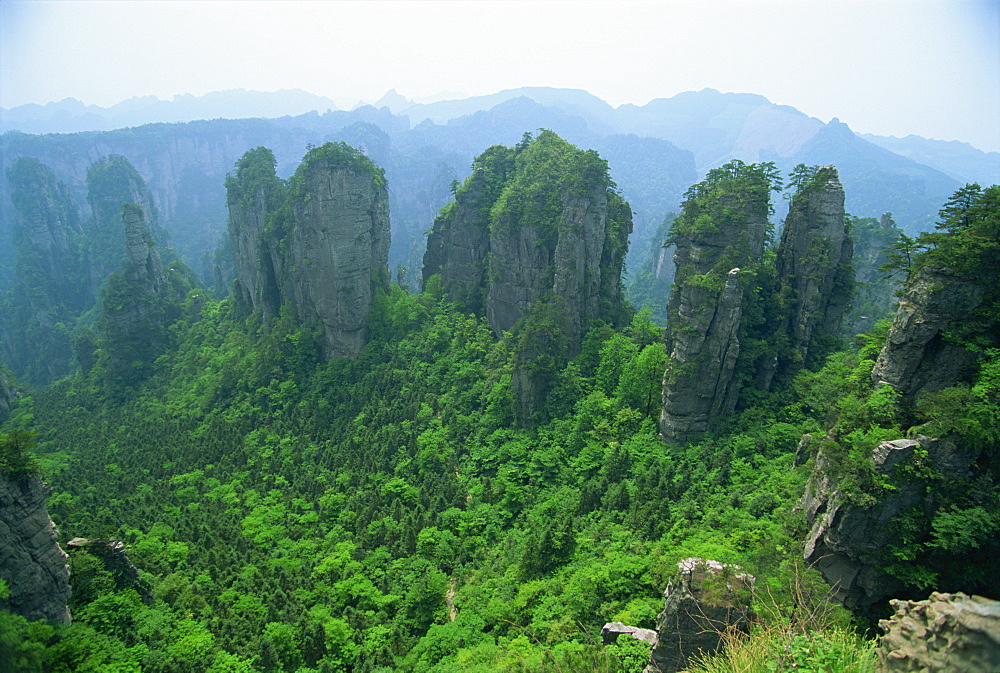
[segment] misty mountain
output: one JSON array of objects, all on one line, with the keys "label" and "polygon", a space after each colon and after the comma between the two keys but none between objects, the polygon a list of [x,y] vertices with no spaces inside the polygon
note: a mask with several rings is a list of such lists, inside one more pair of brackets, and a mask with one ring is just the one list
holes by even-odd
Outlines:
[{"label": "misty mountain", "polygon": [[861,134],[862,138],[878,146],[939,170],[962,183],[976,182],[984,186],[1000,183],[1000,152],[984,152],[964,142],[935,140],[912,135],[901,138],[868,134]]},{"label": "misty mountain", "polygon": [[324,111],[338,109],[332,100],[295,89],[289,89],[272,92],[262,92],[234,89],[197,96],[186,94],[174,96],[171,100],[163,100],[153,96],[135,97],[106,108],[95,105],[87,105],[73,98],[41,105],[29,104],[8,109],[0,108],[0,132],[16,130],[26,133],[69,133],[118,129],[159,122],[183,122],[207,119],[270,118],[302,114],[313,110]]},{"label": "misty mountain", "polygon": [[[899,226],[911,234],[932,227],[939,208],[961,184],[945,158],[935,157],[936,142],[922,144],[922,163],[874,144],[836,120],[828,124],[755,94],[725,94],[709,89],[616,109],[583,90],[529,87],[459,100],[419,104],[391,91],[375,106],[332,111],[332,102],[297,90],[264,94],[242,91],[221,92],[200,97],[179,96],[170,101],[136,98],[105,110],[73,101],[4,111],[5,124],[20,118],[25,128],[40,128],[50,132],[86,122],[131,125],[135,128],[51,135],[8,132],[2,136],[2,170],[21,155],[37,158],[68,186],[87,217],[84,177],[87,165],[111,153],[127,157],[149,186],[162,220],[182,258],[205,278],[212,276],[210,257],[224,234],[226,219],[223,179],[243,152],[261,145],[273,150],[279,176],[289,177],[309,146],[339,140],[360,148],[387,172],[392,218],[391,270],[401,266],[410,283],[417,282],[426,234],[438,210],[448,202],[452,182],[467,177],[473,158],[493,144],[514,145],[526,133],[549,128],[580,148],[597,150],[608,162],[611,176],[635,212],[629,268],[637,269],[666,213],[677,210],[685,188],[710,169],[735,158],[748,162],[773,161],[785,173],[798,164],[837,164],[848,195],[847,212],[860,217],[876,217],[892,211]],[[0,180],[0,288],[10,284],[12,209],[6,180]],[[241,117],[285,113],[296,108],[310,112],[270,119],[221,119],[135,125],[140,119],[183,119],[192,115]],[[992,158],[971,148],[957,156]]]}]

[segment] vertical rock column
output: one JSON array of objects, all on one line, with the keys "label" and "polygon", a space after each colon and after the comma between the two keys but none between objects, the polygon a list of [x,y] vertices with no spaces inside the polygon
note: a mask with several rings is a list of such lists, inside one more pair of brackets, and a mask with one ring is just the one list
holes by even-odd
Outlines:
[{"label": "vertical rock column", "polygon": [[812,182],[794,196],[783,230],[776,262],[776,272],[784,288],[788,288],[789,305],[783,310],[786,317],[784,330],[799,363],[806,362],[814,336],[835,337],[839,333],[841,322],[850,301],[853,279],[851,266],[853,245],[846,226],[844,206],[845,195],[835,167],[825,166],[818,169]]},{"label": "vertical rock column", "polygon": [[67,603],[70,591],[67,556],[58,545],[58,533],[46,509],[47,488],[37,476],[29,476],[15,479],[0,474],[0,579],[6,580],[10,594],[9,598],[0,600],[0,607],[32,620],[43,619],[59,623],[68,623],[70,619]]}]

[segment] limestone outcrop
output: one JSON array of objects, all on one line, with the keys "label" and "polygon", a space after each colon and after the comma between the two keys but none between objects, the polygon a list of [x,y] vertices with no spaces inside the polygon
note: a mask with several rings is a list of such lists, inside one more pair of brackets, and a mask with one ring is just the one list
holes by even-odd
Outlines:
[{"label": "limestone outcrop", "polygon": [[657,621],[657,643],[651,654],[650,666],[646,670],[652,673],[675,673],[685,669],[689,660],[696,655],[706,655],[719,651],[723,645],[723,633],[732,628],[748,632],[752,616],[750,610],[751,595],[755,578],[735,566],[700,558],[687,558],[678,563],[678,572],[665,589],[665,606]]},{"label": "limestone outcrop", "polygon": [[513,148],[493,146],[477,158],[472,175],[456,193],[455,202],[444,209],[433,225],[424,259],[423,276],[425,284],[435,275],[440,275],[443,289],[462,309],[486,316],[497,337],[513,329],[539,305],[555,299],[564,315],[560,324],[571,358],[578,350],[583,333],[598,319],[617,324],[622,314],[621,272],[632,224],[630,209],[612,187],[605,162],[592,151],[580,151],[550,131],[545,131]]},{"label": "limestone outcrop", "polygon": [[36,475],[17,478],[0,475],[0,578],[6,581],[10,596],[6,599],[0,598],[0,607],[33,620],[42,619],[64,624],[71,621],[67,605],[70,592],[67,556],[58,545],[58,533],[46,509],[47,487]]},{"label": "limestone outcrop", "polygon": [[969,596],[963,593],[945,594],[935,592],[925,601],[891,601],[896,613],[889,619],[880,621],[879,625],[885,632],[877,652],[881,670],[890,673],[918,672],[933,671],[937,673],[1000,673],[1000,602],[977,596]]},{"label": "limestone outcrop", "polygon": [[835,167],[825,166],[819,168],[811,182],[794,196],[784,224],[776,261],[776,273],[785,291],[785,323],[783,331],[787,334],[795,361],[802,363],[807,361],[813,338],[837,338],[851,295],[851,286],[854,280],[851,265],[853,246],[845,221],[844,190]]},{"label": "limestone outcrop", "polygon": [[319,324],[325,357],[330,358],[353,357],[366,342],[368,313],[375,288],[386,279],[389,242],[388,198],[383,173],[362,154],[342,144],[329,143],[309,151],[288,186],[274,175],[274,157],[265,147],[249,151],[237,164],[237,175],[227,180],[230,219],[229,226],[242,300],[268,320],[275,315],[286,304],[300,322]]}]

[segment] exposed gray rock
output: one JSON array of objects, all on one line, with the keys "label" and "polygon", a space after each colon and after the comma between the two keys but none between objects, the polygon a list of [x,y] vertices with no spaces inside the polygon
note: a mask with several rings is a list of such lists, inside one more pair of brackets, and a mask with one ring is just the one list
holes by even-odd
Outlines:
[{"label": "exposed gray rock", "polygon": [[153,597],[147,582],[142,580],[137,569],[128,557],[124,543],[111,539],[100,539],[74,538],[66,544],[66,550],[71,554],[81,550],[102,560],[105,569],[110,572],[115,582],[115,590],[135,588],[139,593],[145,603],[152,604]]},{"label": "exposed gray rock", "polygon": [[122,155],[109,155],[94,162],[87,170],[88,195],[87,199],[92,211],[93,221],[87,237],[96,242],[100,248],[91,247],[89,260],[92,282],[95,288],[99,287],[105,278],[129,261],[131,255],[122,225],[124,203],[134,204],[141,212],[142,219],[148,229],[155,231],[159,229],[158,214],[151,194],[143,178]]},{"label": "exposed gray rock", "polygon": [[16,401],[20,394],[18,390],[14,379],[3,365],[0,365],[0,424],[5,420],[16,403]]},{"label": "exposed gray rock", "polygon": [[846,226],[844,207],[845,194],[835,167],[825,166],[819,168],[812,182],[794,196],[786,218],[776,260],[776,270],[782,285],[786,289],[785,331],[800,363],[806,361],[814,334],[831,337],[837,336],[850,300],[853,280],[851,265],[853,245]]},{"label": "exposed gray rock", "polygon": [[620,622],[612,622],[604,624],[601,631],[602,645],[608,645],[616,642],[620,636],[625,635],[639,641],[645,642],[654,647],[656,645],[658,636],[655,630],[641,628],[632,626],[628,626]]},{"label": "exposed gray rock", "polygon": [[698,285],[678,285],[670,299],[677,297],[677,322],[685,327],[669,329],[668,351],[670,358],[664,379],[663,394],[664,404],[660,426],[662,437],[667,441],[682,442],[689,441],[710,429],[716,420],[733,412],[740,392],[732,383],[740,348],[738,332],[742,315],[742,291],[739,284],[739,268],[729,272],[721,292]]},{"label": "exposed gray rock", "polygon": [[[740,391],[733,383],[740,351],[740,331],[745,298],[740,269],[751,270],[760,263],[768,230],[769,186],[753,169],[738,167],[731,170],[725,167],[691,189],[681,214],[674,222],[671,237],[676,247],[673,259],[677,269],[667,308],[666,350],[669,358],[663,384],[663,408],[659,429],[665,441],[686,442],[715,427],[719,420],[732,412],[737,403]],[[736,177],[744,171],[743,180]]]},{"label": "exposed gray rock", "polygon": [[933,439],[921,436],[914,439],[904,439],[882,442],[872,451],[872,461],[878,473],[896,484],[895,488],[871,504],[863,505],[850,502],[841,494],[834,480],[831,462],[819,442],[815,444],[814,470],[799,506],[804,512],[811,529],[805,540],[804,558],[821,572],[831,586],[834,598],[849,608],[865,608],[902,590],[902,582],[877,570],[886,548],[898,540],[899,530],[892,522],[893,518],[908,508],[917,507],[929,512],[935,510],[936,502],[928,490],[928,482],[921,478],[895,479],[898,468],[906,463],[918,448],[926,451],[932,465],[950,478],[967,479],[978,452],[964,449],[948,439]]},{"label": "exposed gray rock", "polygon": [[299,320],[304,322],[318,319],[322,327],[325,355],[330,358],[351,357],[359,353],[367,338],[367,320],[376,282],[387,277],[389,234],[388,195],[384,184],[377,184],[372,172],[374,168],[366,159],[368,166],[332,167],[321,161],[309,161],[308,156],[299,172],[307,195],[294,202],[295,229],[287,239],[287,253],[284,257],[284,267],[278,278],[282,293],[290,301]]},{"label": "exposed gray rock", "polygon": [[934,592],[927,601],[890,601],[896,612],[890,619],[880,621],[879,625],[885,632],[877,652],[881,669],[887,673],[919,672],[952,673],[1000,673],[1000,602],[962,593],[945,594]]},{"label": "exposed gray rock", "polygon": [[908,282],[886,341],[872,372],[872,379],[878,385],[889,385],[900,392],[904,403],[910,403],[920,391],[935,392],[966,379],[975,371],[976,355],[970,351],[946,341],[945,335],[957,323],[967,319],[981,304],[988,289],[983,279],[956,276],[944,270],[924,267]]},{"label": "exposed gray rock", "polygon": [[264,148],[251,149],[238,164],[237,176],[227,181],[230,216],[229,229],[242,298],[268,320],[278,314],[281,305],[287,305],[300,322],[320,325],[324,352],[327,359],[356,356],[366,341],[368,313],[376,286],[386,280],[389,242],[388,194],[382,172],[365,157],[344,145],[327,144],[309,151],[298,169],[291,189],[274,175],[274,156]]},{"label": "exposed gray rock", "polygon": [[6,580],[10,593],[9,599],[0,599],[0,608],[19,614],[30,620],[44,619],[65,624],[71,620],[67,606],[70,591],[67,557],[58,544],[58,533],[46,509],[47,487],[38,477],[32,476],[14,480],[0,474],[0,579]]},{"label": "exposed gray rock", "polygon": [[724,646],[722,634],[731,629],[748,631],[751,618],[750,605],[754,577],[742,571],[739,567],[700,558],[688,558],[678,563],[678,572],[668,585],[665,594],[665,608],[657,620],[657,644],[652,651],[649,671],[664,673],[674,673],[685,669],[690,658],[696,655],[707,655],[718,651]]}]

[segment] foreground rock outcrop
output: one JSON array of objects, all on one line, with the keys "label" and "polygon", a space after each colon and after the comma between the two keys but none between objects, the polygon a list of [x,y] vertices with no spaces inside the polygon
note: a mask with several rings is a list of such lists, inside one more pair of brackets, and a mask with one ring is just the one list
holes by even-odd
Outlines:
[{"label": "foreground rock outcrop", "polygon": [[382,171],[363,155],[343,144],[328,143],[309,151],[289,184],[276,177],[274,156],[265,147],[249,151],[238,163],[236,175],[227,180],[230,219],[229,228],[239,280],[238,287],[242,300],[269,321],[286,305],[299,322],[320,326],[324,354],[328,359],[355,356],[366,342],[368,313],[376,286],[386,281],[389,240],[388,196]]},{"label": "foreground rock outcrop", "polygon": [[962,593],[944,594],[934,592],[927,601],[891,601],[896,612],[890,619],[880,621],[879,625],[885,632],[877,652],[881,669],[887,673],[922,672],[949,673],[1000,673],[1000,602],[977,596],[969,596]]},{"label": "foreground rock outcrop", "polygon": [[58,533],[46,509],[47,488],[37,476],[10,477],[0,474],[0,578],[6,581],[10,594],[7,599],[0,598],[0,609],[5,609],[31,620],[43,619],[59,623],[66,623],[71,620],[67,605],[70,592],[67,556],[58,545]]},{"label": "foreground rock outcrop", "polygon": [[673,673],[683,670],[692,656],[710,654],[718,651],[723,645],[723,633],[734,628],[748,633],[751,620],[750,604],[754,578],[737,567],[701,558],[688,558],[678,563],[678,572],[665,589],[665,606],[656,623],[657,642],[652,652],[650,666],[647,671],[663,673]]}]

